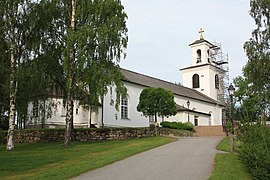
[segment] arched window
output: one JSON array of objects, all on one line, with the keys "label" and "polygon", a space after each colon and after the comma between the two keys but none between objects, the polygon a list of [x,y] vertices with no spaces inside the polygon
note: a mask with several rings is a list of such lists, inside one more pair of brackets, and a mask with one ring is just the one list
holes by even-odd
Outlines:
[{"label": "arched window", "polygon": [[219,77],[217,73],[215,76],[215,88],[218,89],[219,89]]},{"label": "arched window", "polygon": [[210,64],[210,52],[208,48],[207,53],[208,64],[209,62]]},{"label": "arched window", "polygon": [[121,99],[121,119],[128,119],[129,118],[128,113],[128,99],[123,97]]},{"label": "arched window", "polygon": [[197,63],[200,63],[201,61],[201,50],[199,48],[197,51]]},{"label": "arched window", "polygon": [[38,117],[39,113],[39,102],[40,101],[37,100],[33,101],[33,106],[32,110],[33,114],[33,117]]},{"label": "arched window", "polygon": [[199,75],[198,74],[194,74],[192,78],[193,86],[193,88],[199,88],[200,87],[199,82]]},{"label": "arched window", "polygon": [[213,125],[212,124],[213,115],[211,111],[208,113],[210,114],[209,121],[209,126]]}]

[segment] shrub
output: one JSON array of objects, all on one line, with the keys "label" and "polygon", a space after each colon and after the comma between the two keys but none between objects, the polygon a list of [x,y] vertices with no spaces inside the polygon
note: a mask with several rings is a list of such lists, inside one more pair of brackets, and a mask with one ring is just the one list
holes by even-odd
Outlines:
[{"label": "shrub", "polygon": [[1,127],[0,129],[0,144],[2,144],[3,138],[3,133]]},{"label": "shrub", "polygon": [[194,127],[191,123],[187,122],[186,123],[178,122],[170,122],[164,121],[166,122],[162,122],[159,124],[163,127],[171,128],[172,129],[177,129],[184,130],[193,131],[194,133],[195,129],[194,131]]},{"label": "shrub", "polygon": [[0,128],[0,144],[6,144],[6,139],[7,131],[4,131],[4,130]]},{"label": "shrub", "polygon": [[270,179],[270,155],[269,151],[270,147],[270,129],[264,125],[263,126],[259,123],[255,124],[247,124],[241,127],[240,128],[240,132],[238,136],[241,142],[241,144],[239,150],[238,149],[240,159],[246,164],[251,174],[254,178],[255,179],[261,180]]}]

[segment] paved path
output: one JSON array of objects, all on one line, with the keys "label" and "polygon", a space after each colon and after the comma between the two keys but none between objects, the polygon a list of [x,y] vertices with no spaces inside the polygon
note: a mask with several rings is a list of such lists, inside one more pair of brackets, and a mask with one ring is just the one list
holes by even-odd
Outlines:
[{"label": "paved path", "polygon": [[104,167],[81,175],[73,180],[207,180],[209,176],[210,176],[214,166],[214,159],[216,152],[217,154],[216,146],[222,138],[220,137],[207,137],[205,138],[198,137],[194,138],[181,138],[175,142],[153,149],[131,157]]}]

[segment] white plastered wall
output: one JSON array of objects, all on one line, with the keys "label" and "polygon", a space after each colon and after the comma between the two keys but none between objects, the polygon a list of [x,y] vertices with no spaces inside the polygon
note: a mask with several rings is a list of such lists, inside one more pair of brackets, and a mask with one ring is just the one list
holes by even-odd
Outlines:
[{"label": "white plastered wall", "polygon": [[218,90],[215,86],[215,75],[220,73],[218,71],[215,67],[214,67],[210,65],[203,65],[205,66],[196,67],[183,70],[182,69],[183,79],[183,86],[191,88],[193,88],[192,80],[192,78],[194,74],[198,74],[199,76],[199,81],[200,87],[198,88],[194,88],[196,90],[212,98],[213,99],[217,100]]},{"label": "white plastered wall", "polygon": [[[220,105],[213,104],[190,98],[182,97],[177,95],[176,94],[174,99],[177,104],[183,106],[187,108],[187,101],[191,102],[190,103],[189,109],[204,113],[209,114],[211,111],[212,116],[211,117],[211,121],[212,119],[211,125],[222,125],[222,107],[218,106]],[[209,124],[209,120],[210,116],[205,115],[196,113],[189,112],[190,117],[190,121],[193,125],[194,123],[194,116],[198,116],[198,125],[201,126],[208,126]],[[187,122],[188,120],[188,113],[184,111],[184,115],[182,116],[184,119],[180,121],[182,122]],[[173,119],[173,117],[170,118]]]},{"label": "white plastered wall", "polygon": [[[130,83],[124,83],[127,88],[129,97],[128,96],[129,107],[128,112],[129,110],[129,119],[121,119],[121,112],[116,110],[115,107],[110,105],[111,98],[115,100],[115,94],[109,95],[111,94],[106,94],[104,101],[104,122],[105,126],[126,127],[144,127],[149,126],[149,118],[143,116],[141,112],[138,112],[136,108],[139,102],[139,97],[141,92],[145,87],[138,85]],[[197,111],[202,112],[208,114],[211,112],[212,116],[211,117],[203,114],[194,113],[190,112],[190,122],[194,125],[194,116],[198,116],[198,126],[208,126],[211,119],[211,125],[222,125],[222,109],[220,106],[213,104],[190,98],[183,97],[176,95],[174,99],[177,104],[187,107],[186,102],[190,100],[190,109],[194,109]],[[167,118],[165,116],[164,120],[167,121],[188,122],[188,113],[184,111],[185,112],[179,112],[174,116]],[[162,121],[162,117],[158,117],[158,122]]]},{"label": "white plastered wall", "polygon": [[149,119],[137,111],[137,106],[139,102],[139,97],[141,92],[144,88],[145,87],[130,83],[126,82],[124,83],[127,89],[128,95],[128,119],[121,119],[121,108],[119,105],[119,111],[116,110],[114,105],[110,105],[111,100],[112,98],[114,102],[115,100],[115,93],[111,94],[107,94],[104,98],[104,124],[105,126],[126,127],[145,127],[149,126]]},{"label": "white plastered wall", "polygon": [[[195,44],[191,46],[192,52],[192,64],[193,66],[197,65],[204,64],[208,63],[209,54],[207,53],[210,48],[211,45],[209,43],[205,42],[202,43],[196,44]],[[200,48],[201,52],[201,62],[199,63],[197,63],[197,59],[198,57],[197,52]]]},{"label": "white plastered wall", "polygon": [[[66,124],[65,119],[66,111],[64,107],[63,109],[63,100],[60,98],[48,98],[45,102],[46,106],[45,111],[45,124],[50,125],[48,126],[52,128],[57,125],[63,126]],[[75,101],[74,104],[73,116],[74,118],[74,126],[80,126],[89,127],[89,120],[90,120],[89,116],[90,114],[88,108],[83,106],[79,105],[78,101]],[[41,120],[44,115],[44,111],[41,109],[45,106],[43,105],[43,101],[39,101],[39,113],[38,111],[39,116],[37,117],[33,117],[33,104],[31,101],[28,105],[28,122],[26,122],[30,125],[37,124],[41,124]],[[92,112],[92,124],[98,124],[99,119],[100,119],[98,110]]]}]

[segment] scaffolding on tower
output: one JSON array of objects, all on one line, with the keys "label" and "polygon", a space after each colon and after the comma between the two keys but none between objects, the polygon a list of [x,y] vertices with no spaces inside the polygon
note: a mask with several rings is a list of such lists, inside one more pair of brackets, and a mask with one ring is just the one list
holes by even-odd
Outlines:
[{"label": "scaffolding on tower", "polygon": [[228,56],[227,52],[226,54],[222,52],[221,44],[216,42],[214,42],[214,46],[210,49],[210,58],[209,60],[211,64],[219,69],[219,88],[217,92],[217,101],[223,105],[224,105],[224,107],[222,113],[222,125],[224,129],[225,130],[227,134],[227,129],[226,127],[228,114],[227,113],[231,111],[231,106],[229,106],[229,95],[227,90],[229,86],[229,69],[228,60]]},{"label": "scaffolding on tower", "polygon": [[227,89],[229,85],[229,69],[228,60],[228,56],[227,52],[226,54],[222,52],[221,44],[216,42],[214,42],[214,46],[210,49],[210,62],[211,64],[219,69],[219,89],[217,92],[217,98],[218,102],[226,106],[229,96],[227,90]]}]

